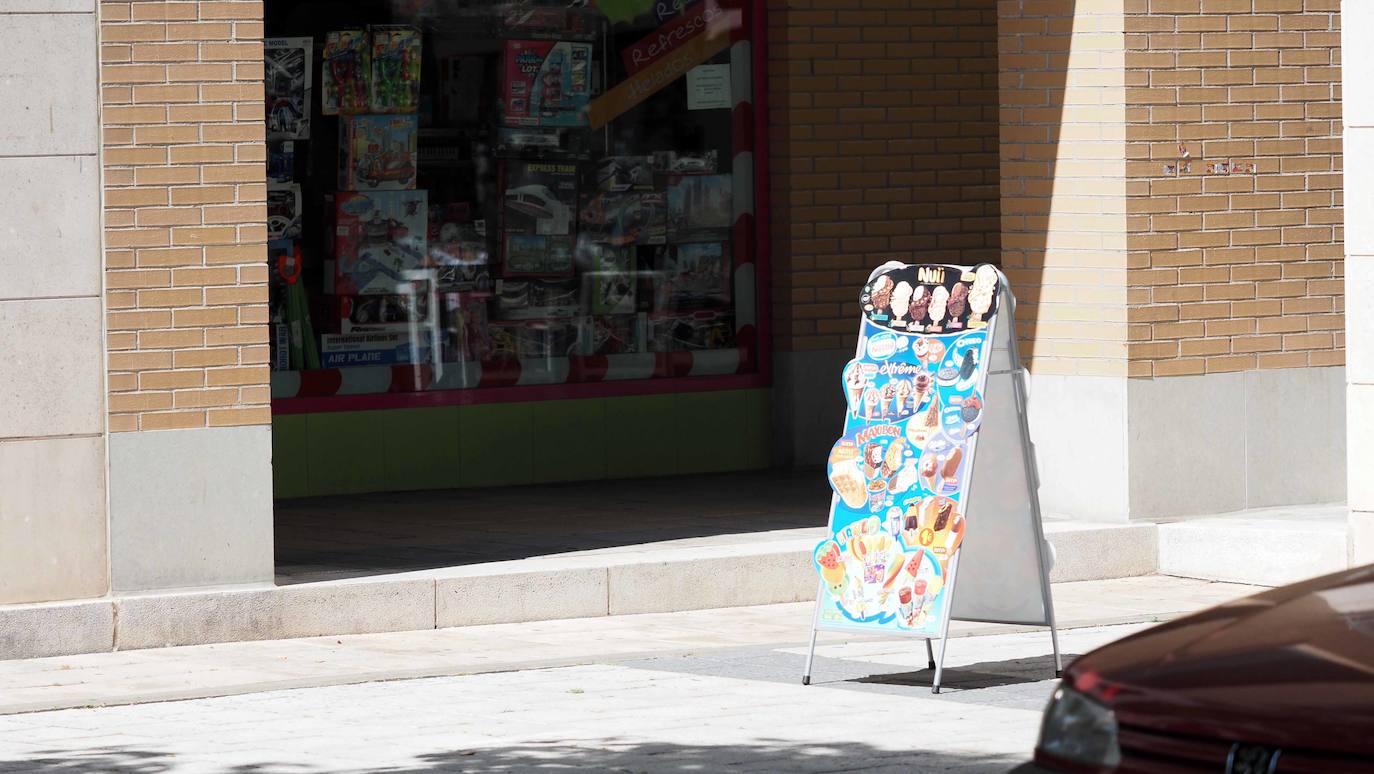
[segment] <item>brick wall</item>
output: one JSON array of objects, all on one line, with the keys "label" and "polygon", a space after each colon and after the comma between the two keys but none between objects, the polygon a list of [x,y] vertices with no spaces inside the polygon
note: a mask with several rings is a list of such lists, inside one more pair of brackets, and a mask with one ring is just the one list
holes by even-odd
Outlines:
[{"label": "brick wall", "polygon": [[[1135,376],[1163,376],[1271,368],[1334,365],[1343,363],[1343,278],[1339,15],[1339,0],[1126,0],[1130,238],[1130,373]],[[1210,165],[1240,163],[1240,174],[1218,174]],[[1190,166],[1165,173],[1165,164]]]},{"label": "brick wall", "polygon": [[858,320],[857,292],[871,270],[886,260],[976,262],[998,260],[998,210],[996,5],[992,0],[770,0],[768,21],[772,244],[775,347],[783,351],[852,348]]},{"label": "brick wall", "polygon": [[1122,0],[1004,0],[999,3],[1002,207],[1002,263],[1018,299],[1018,326],[1023,356],[1037,373],[1124,376],[1127,370],[1126,287],[1126,236],[1124,14]]},{"label": "brick wall", "polygon": [[101,60],[110,430],[125,431],[269,423],[264,112],[263,98],[262,7],[260,0],[136,1],[101,1]]}]

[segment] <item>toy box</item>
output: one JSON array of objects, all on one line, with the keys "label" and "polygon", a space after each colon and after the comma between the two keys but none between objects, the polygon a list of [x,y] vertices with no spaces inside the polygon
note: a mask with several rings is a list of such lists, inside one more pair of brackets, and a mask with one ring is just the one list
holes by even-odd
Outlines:
[{"label": "toy box", "polygon": [[351,30],[331,31],[326,34],[322,55],[322,87],[321,112],[325,115],[348,115],[368,112],[370,103],[369,86],[371,49],[366,30]]},{"label": "toy box", "polygon": [[578,354],[579,337],[577,324],[572,321],[560,319],[551,319],[528,322],[516,328],[518,354],[521,358],[532,359],[563,358]]},{"label": "toy box", "polygon": [[727,175],[670,176],[667,187],[667,229],[669,241],[678,242],[705,240],[724,237],[729,231],[734,221],[732,176]]},{"label": "toy box", "polygon": [[639,315],[612,315],[610,316],[589,316],[581,319],[579,333],[579,353],[585,356],[600,356],[638,353],[645,350],[644,329]]},{"label": "toy box", "polygon": [[487,296],[467,293],[451,292],[443,295],[444,314],[442,332],[442,357],[445,362],[480,361],[488,359],[490,355],[487,308]]},{"label": "toy box", "polygon": [[600,245],[592,253],[592,269],[581,273],[586,308],[594,315],[632,314],[636,307],[635,248],[622,248]]},{"label": "toy box", "polygon": [[340,334],[325,334],[321,336],[321,359],[323,367],[341,367],[422,363],[432,359],[433,349],[426,331],[417,331],[418,336],[412,336],[411,331],[376,331],[372,332]]},{"label": "toy box", "polygon": [[269,183],[292,183],[295,178],[295,154],[294,141],[285,140],[268,143],[267,179]]},{"label": "toy box", "polygon": [[592,241],[618,246],[641,244],[660,244],[666,241],[667,232],[665,198],[663,194],[655,191],[643,192],[628,191],[619,193],[596,193],[585,200],[579,213],[582,231]]},{"label": "toy box", "polygon": [[502,229],[507,233],[565,236],[572,234],[578,198],[577,167],[573,163],[509,160],[504,163],[504,193],[502,211]]},{"label": "toy box", "polygon": [[421,34],[418,29],[405,25],[381,25],[370,27],[371,51],[370,102],[373,113],[412,113],[418,110],[420,102],[421,50]]},{"label": "toy box", "polygon": [[267,230],[269,240],[282,239],[296,239],[301,236],[302,226],[302,196],[300,184],[269,184],[267,191]]},{"label": "toy box", "polygon": [[418,119],[415,115],[360,115],[343,117],[340,121],[339,188],[346,191],[401,190],[414,189],[416,184]]},{"label": "toy box", "polygon": [[401,331],[429,328],[434,302],[430,295],[428,282],[413,282],[408,285],[402,284],[398,288],[407,292],[354,296],[337,296],[339,315],[339,330],[344,333],[358,333],[388,331]]},{"label": "toy box", "polygon": [[717,173],[719,153],[715,150],[692,152],[666,151],[657,151],[652,154],[652,160],[654,171],[664,174],[685,175],[712,175]]},{"label": "toy box", "polygon": [[520,320],[575,317],[581,314],[580,288],[576,280],[549,281],[541,280],[501,280],[496,291],[496,316],[503,320]]},{"label": "toy box", "polygon": [[415,279],[414,271],[423,265],[427,251],[427,193],[423,191],[375,191],[371,192],[338,192],[335,204],[335,277],[334,292],[341,295],[389,294],[396,292],[397,285]]},{"label": "toy box", "polygon": [[524,323],[490,323],[487,327],[488,339],[486,348],[488,353],[486,360],[496,361],[514,359],[519,358],[520,338]]},{"label": "toy box", "polygon": [[652,191],[654,187],[653,158],[648,156],[612,156],[602,160],[597,171],[597,186],[599,190],[611,192],[636,191]]},{"label": "toy box", "polygon": [[502,274],[506,277],[541,276],[567,277],[573,275],[573,238],[569,236],[549,236],[534,234],[516,234],[506,233]]},{"label": "toy box", "polygon": [[264,42],[265,69],[264,75],[267,139],[308,139],[310,135],[312,61],[313,41],[308,37],[289,37],[285,38],[267,38]]},{"label": "toy box", "polygon": [[591,44],[560,41],[508,40],[505,44],[505,66],[503,83],[504,123],[514,126],[585,126],[587,121],[586,110],[591,91],[591,70],[592,48]]},{"label": "toy box", "polygon": [[473,218],[473,210],[469,202],[451,202],[429,207],[428,224],[428,242],[429,264],[435,269],[437,286],[444,291],[490,293],[492,280],[486,232],[485,220]]},{"label": "toy box", "polygon": [[728,348],[735,344],[734,322],[732,315],[717,312],[699,311],[688,313],[666,313],[650,315],[648,319],[649,330],[648,339],[648,350],[658,352],[707,350]]},{"label": "toy box", "polygon": [[659,311],[695,309],[726,304],[730,301],[733,270],[729,245],[722,242],[674,244],[659,254],[654,268],[654,309]]}]

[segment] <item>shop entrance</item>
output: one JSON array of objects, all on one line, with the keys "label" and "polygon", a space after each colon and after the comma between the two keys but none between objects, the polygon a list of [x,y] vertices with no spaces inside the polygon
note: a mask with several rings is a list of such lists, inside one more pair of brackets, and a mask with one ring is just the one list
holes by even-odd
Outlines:
[{"label": "shop entrance", "polygon": [[266,0],[265,68],[274,458],[279,575],[285,582],[431,567],[819,522],[820,510],[788,518],[789,477],[728,475],[770,467],[771,418],[764,287],[766,230],[755,217],[755,199],[767,179],[753,98],[763,62],[753,34],[763,11],[751,0],[487,3],[464,0]]}]

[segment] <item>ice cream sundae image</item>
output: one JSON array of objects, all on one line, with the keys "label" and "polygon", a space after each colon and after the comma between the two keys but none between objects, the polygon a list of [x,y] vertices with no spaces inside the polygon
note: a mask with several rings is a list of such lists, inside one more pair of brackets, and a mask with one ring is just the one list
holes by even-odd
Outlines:
[{"label": "ice cream sundae image", "polygon": [[932,293],[932,297],[928,311],[930,322],[926,329],[929,332],[942,332],[944,329],[942,325],[946,315],[949,292],[944,286],[937,286]]},{"label": "ice cream sundae image", "polygon": [[891,297],[892,323],[895,328],[906,319],[913,293],[913,288],[908,282],[902,281],[896,284]]},{"label": "ice cream sundae image", "polygon": [[873,311],[878,314],[886,313],[890,309],[894,283],[890,277],[883,275],[875,279],[872,284],[870,294],[870,303]]},{"label": "ice cream sundae image", "polygon": [[969,288],[967,284],[961,282],[956,284],[950,292],[947,308],[950,319],[948,328],[955,329],[963,326],[961,319],[967,310],[968,304]]},{"label": "ice cream sundae image", "polygon": [[867,377],[858,363],[852,363],[844,374],[845,387],[849,406],[855,417],[859,416],[863,395],[868,383]]},{"label": "ice cream sundae image", "polygon": [[997,284],[997,271],[992,265],[984,264],[976,270],[973,285],[969,295],[969,303],[972,313],[969,321],[970,327],[981,327],[985,325],[984,321],[992,304]]}]

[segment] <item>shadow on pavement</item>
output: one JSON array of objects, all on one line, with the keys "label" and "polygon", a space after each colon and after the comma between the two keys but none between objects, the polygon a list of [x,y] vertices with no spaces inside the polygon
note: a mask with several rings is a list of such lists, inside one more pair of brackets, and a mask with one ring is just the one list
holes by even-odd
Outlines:
[{"label": "shadow on pavement", "polygon": [[535,742],[513,747],[481,748],[420,755],[411,762],[385,766],[281,763],[226,763],[215,768],[215,761],[147,750],[109,747],[85,752],[45,752],[25,760],[0,761],[0,772],[34,774],[173,774],[179,771],[215,771],[229,774],[429,774],[468,772],[576,771],[649,772],[702,772],[737,768],[749,771],[792,772],[878,771],[905,772],[1006,772],[1024,762],[1007,756],[879,749],[862,743],[831,743],[799,744],[793,741],[763,740],[747,745],[688,745],[628,742],[611,738],[569,742]]},{"label": "shadow on pavement", "polygon": [[[952,690],[975,690],[1039,682],[1053,678],[1055,674],[1053,655],[1045,655],[1003,661],[985,662],[955,667],[946,667],[942,676],[942,688]],[[934,669],[925,668],[914,671],[866,676],[850,680],[856,683],[930,688],[933,683]],[[1066,668],[1079,654],[1062,654],[1062,662]]]}]

